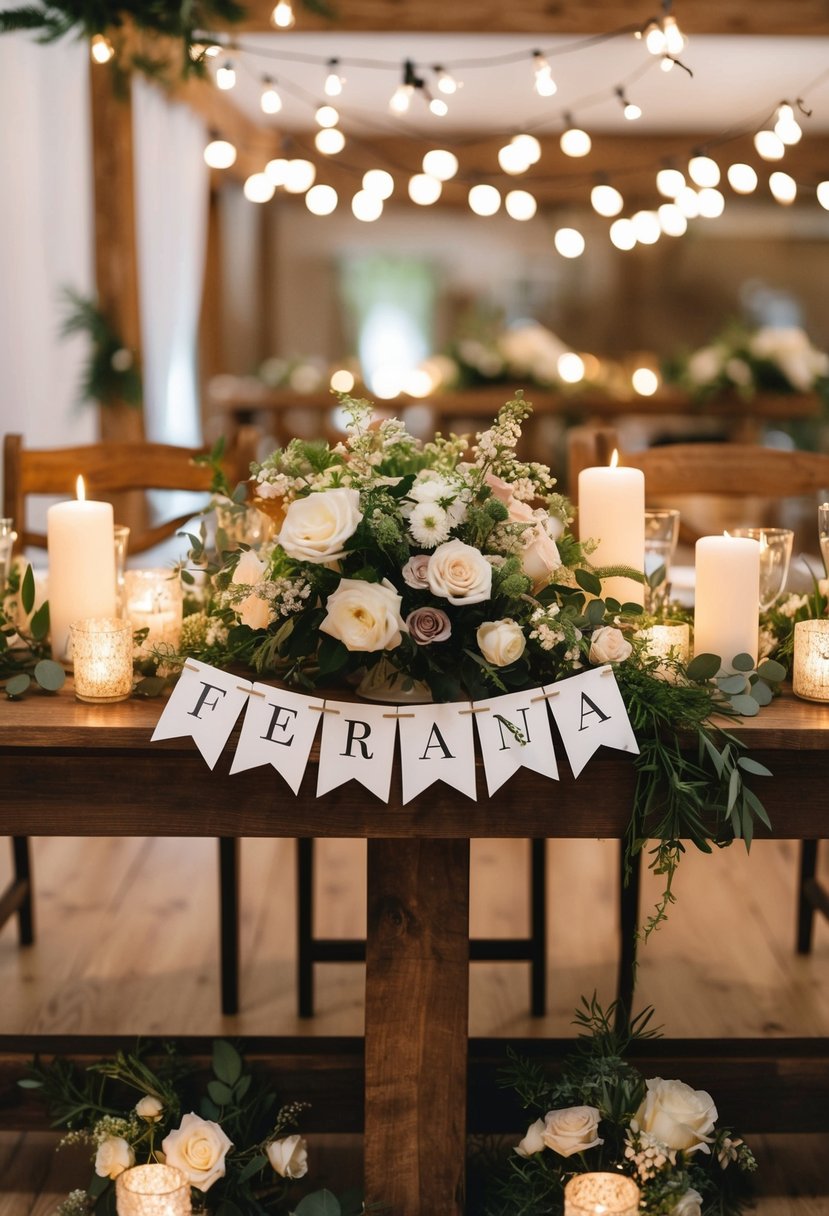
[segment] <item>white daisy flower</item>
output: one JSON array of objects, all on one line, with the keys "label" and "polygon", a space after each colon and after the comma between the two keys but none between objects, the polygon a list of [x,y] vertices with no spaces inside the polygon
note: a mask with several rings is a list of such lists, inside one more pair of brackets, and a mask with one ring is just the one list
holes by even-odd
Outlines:
[{"label": "white daisy flower", "polygon": [[425,548],[432,548],[444,542],[448,538],[450,531],[450,524],[446,511],[435,502],[421,502],[414,508],[409,520],[409,530],[415,542]]}]

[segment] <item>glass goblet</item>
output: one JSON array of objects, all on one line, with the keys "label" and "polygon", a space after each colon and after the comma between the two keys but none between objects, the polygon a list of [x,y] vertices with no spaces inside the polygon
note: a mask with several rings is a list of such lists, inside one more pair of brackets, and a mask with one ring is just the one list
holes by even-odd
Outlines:
[{"label": "glass goblet", "polygon": [[647,579],[653,576],[659,569],[664,567],[664,577],[654,587],[646,582],[644,600],[645,611],[650,615],[659,616],[663,614],[667,603],[670,587],[670,567],[678,542],[680,514],[678,509],[668,508],[658,508],[645,510],[645,536],[644,571]]},{"label": "glass goblet", "polygon": [[785,528],[730,528],[729,535],[757,540],[760,548],[760,611],[767,611],[771,608],[785,588],[793,546],[793,531]]}]

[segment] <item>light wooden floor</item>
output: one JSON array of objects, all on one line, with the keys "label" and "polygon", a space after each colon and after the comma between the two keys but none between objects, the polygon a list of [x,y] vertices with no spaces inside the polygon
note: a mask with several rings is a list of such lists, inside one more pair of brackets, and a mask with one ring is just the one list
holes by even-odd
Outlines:
[{"label": "light wooden floor", "polygon": [[[180,1034],[356,1034],[362,1032],[362,965],[317,966],[317,1016],[309,1021],[297,1019],[294,976],[294,844],[290,841],[247,841],[242,844],[242,939],[241,1014],[230,1019],[219,1013],[217,940],[218,848],[214,840],[44,838],[33,841],[37,890],[38,943],[20,951],[12,925],[0,932],[0,1032]],[[637,1000],[656,1006],[656,1019],[670,1036],[829,1034],[829,923],[817,924],[814,955],[804,960],[793,953],[796,844],[759,842],[748,858],[740,845],[705,857],[689,852],[677,878],[678,906],[642,952]],[[476,964],[471,968],[470,1029],[475,1036],[569,1035],[573,1009],[582,993],[612,999],[616,961],[616,843],[557,841],[548,845],[550,958],[549,1013],[543,1020],[528,1017],[528,967],[524,964]],[[829,1216],[829,1137],[778,1137],[758,1143],[767,1161],[759,1216]],[[489,937],[525,932],[528,849],[526,841],[473,842],[472,932]],[[361,935],[364,923],[364,845],[360,842],[318,842],[317,933],[329,936]],[[0,1137],[0,1216],[47,1213],[65,1183],[54,1173],[49,1138],[6,1136]],[[0,850],[0,884],[9,874],[8,850]],[[829,847],[823,846],[822,871],[829,881]],[[648,874],[644,899],[653,898],[657,887]]]}]

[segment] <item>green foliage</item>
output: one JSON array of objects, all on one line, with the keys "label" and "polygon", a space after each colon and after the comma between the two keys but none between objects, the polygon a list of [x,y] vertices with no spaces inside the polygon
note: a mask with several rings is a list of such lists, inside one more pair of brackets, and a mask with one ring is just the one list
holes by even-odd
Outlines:
[{"label": "green foliage", "polygon": [[134,352],[127,349],[103,312],[95,302],[70,289],[65,289],[64,294],[67,310],[61,331],[63,337],[81,333],[88,337],[89,351],[78,392],[78,400],[83,403],[96,403],[104,407],[125,404],[137,409],[142,405],[142,383]]},{"label": "green foliage", "polygon": [[9,571],[5,587],[0,588],[0,681],[8,699],[18,699],[33,688],[46,693],[56,693],[65,683],[65,672],[62,666],[51,659],[48,640],[49,624],[49,609],[46,601],[35,610],[35,582],[31,565],[26,566],[21,577],[19,566],[13,564]]}]

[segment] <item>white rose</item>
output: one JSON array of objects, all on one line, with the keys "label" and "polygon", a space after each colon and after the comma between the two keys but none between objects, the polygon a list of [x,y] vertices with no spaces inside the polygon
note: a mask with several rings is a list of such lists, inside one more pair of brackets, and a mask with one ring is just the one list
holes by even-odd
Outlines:
[{"label": "white rose", "polygon": [[452,604],[474,604],[490,598],[493,569],[478,550],[457,539],[453,539],[438,546],[430,557],[427,575],[430,589],[434,595],[445,598]]},{"label": "white rose", "polygon": [[632,651],[632,646],[619,629],[612,626],[605,626],[592,633],[589,661],[594,665],[621,662],[627,659]]},{"label": "white rose", "polygon": [[515,1152],[523,1157],[528,1157],[543,1150],[545,1146],[543,1135],[545,1124],[541,1118],[530,1125],[524,1137],[516,1147]]},{"label": "white rose", "polygon": [[103,1140],[97,1150],[94,1166],[96,1174],[101,1177],[115,1179],[125,1170],[133,1166],[135,1162],[135,1155],[133,1149],[123,1137],[111,1136]]},{"label": "white rose", "polygon": [[271,619],[271,612],[270,605],[257,594],[253,593],[233,607],[242,624],[255,630],[267,628]]},{"label": "white rose", "polygon": [[232,583],[238,584],[254,585],[260,581],[265,570],[265,565],[253,550],[246,550],[242,554],[233,572]]},{"label": "white rose", "polygon": [[178,1129],[169,1133],[162,1142],[167,1164],[178,1168],[186,1175],[192,1185],[203,1192],[207,1191],[215,1181],[225,1175],[225,1156],[233,1144],[219,1125],[191,1112],[183,1116]]},{"label": "white rose", "polygon": [[356,489],[338,488],[310,494],[306,497],[294,500],[288,508],[277,541],[288,555],[298,560],[319,563],[337,561],[345,556],[344,543],[352,536],[363,517],[359,507],[359,493]]},{"label": "white rose", "polygon": [[145,1095],[136,1105],[135,1110],[137,1115],[149,1122],[155,1122],[159,1120],[163,1111],[163,1104],[158,1098],[152,1095]]},{"label": "white rose", "polygon": [[320,630],[341,641],[349,650],[371,652],[396,648],[402,642],[401,631],[407,631],[400,614],[401,597],[390,582],[370,583],[364,580],[342,578],[337,589],[326,601],[327,615],[320,626]]},{"label": "white rose", "polygon": [[485,659],[494,666],[502,667],[517,661],[525,650],[526,642],[521,626],[509,617],[498,621],[485,621],[477,628],[476,639],[479,647]]},{"label": "white rose", "polygon": [[507,504],[510,522],[533,524],[522,531],[519,555],[523,573],[532,580],[534,590],[538,590],[548,582],[551,574],[560,567],[561,561],[556,543],[546,530],[543,519],[536,515],[527,503],[517,499],[511,499]]},{"label": "white rose", "polygon": [[587,1150],[605,1142],[597,1134],[600,1114],[598,1109],[590,1106],[574,1106],[550,1112],[545,1115],[545,1125],[542,1137],[545,1145],[561,1156],[567,1157]]},{"label": "white rose", "polygon": [[272,1167],[280,1176],[295,1179],[305,1176],[308,1170],[308,1162],[307,1143],[303,1137],[295,1134],[282,1139],[272,1141],[267,1147],[267,1156]]},{"label": "white rose", "polygon": [[693,1188],[689,1188],[680,1198],[671,1210],[670,1216],[701,1216],[702,1208],[702,1196],[698,1191]]},{"label": "white rose", "polygon": [[698,1150],[708,1153],[707,1141],[714,1128],[717,1117],[717,1110],[709,1094],[704,1091],[697,1091],[681,1081],[653,1078],[646,1081],[647,1093],[636,1115],[636,1120],[639,1126],[671,1149],[692,1153]]}]

